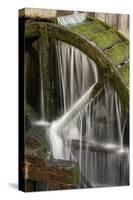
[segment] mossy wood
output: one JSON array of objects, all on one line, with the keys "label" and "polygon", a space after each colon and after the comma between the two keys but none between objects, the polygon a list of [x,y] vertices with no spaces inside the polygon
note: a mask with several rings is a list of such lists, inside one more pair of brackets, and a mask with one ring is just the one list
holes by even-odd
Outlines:
[{"label": "mossy wood", "polygon": [[43,183],[44,182],[48,184],[48,190],[55,190],[77,188],[79,185],[79,176],[80,172],[79,171],[79,164],[73,161],[59,160],[53,160],[50,164],[46,165],[45,162],[40,159],[33,156],[32,157],[27,156],[25,160],[24,170],[25,172],[25,178],[26,180],[42,182]]},{"label": "mossy wood", "polygon": [[50,23],[40,22],[35,23],[27,24],[26,29],[26,37],[29,38],[40,36],[45,28],[47,28],[48,37],[56,39],[72,45],[79,49],[93,60],[95,61],[102,76],[106,74],[111,82],[118,93],[120,97],[123,107],[124,111],[128,112],[129,102],[129,91],[127,76],[129,69],[128,65],[126,65],[126,73],[122,73],[121,70],[124,64],[128,62],[129,56],[129,43],[127,39],[121,34],[117,31],[104,23],[98,20],[92,18],[88,18],[88,19],[85,23],[74,26],[71,26],[67,28],[62,26]]},{"label": "mossy wood", "polygon": [[[26,24],[26,29],[25,33],[26,41],[26,47],[30,46],[31,47],[26,49],[28,53],[26,53],[27,63],[28,68],[26,71],[27,80],[30,76],[30,84],[27,84],[27,98],[28,104],[34,107],[36,112],[38,112],[38,108],[39,102],[35,102],[32,97],[36,95],[40,102],[40,95],[37,91],[37,87],[40,87],[39,79],[35,79],[37,73],[40,77],[40,73],[37,69],[37,66],[40,66],[39,70],[42,70],[43,77],[44,103],[45,117],[48,121],[52,121],[57,115],[58,103],[58,99],[55,92],[58,86],[56,88],[56,78],[57,74],[54,57],[55,59],[55,39],[69,44],[79,49],[96,63],[100,74],[100,80],[94,87],[91,98],[93,100],[98,93],[102,91],[103,85],[110,81],[118,93],[122,103],[123,109],[128,114],[129,106],[129,41],[121,34],[113,28],[98,20],[92,18],[88,18],[85,23],[76,25],[77,26],[63,27],[63,26],[45,22],[32,22]],[[74,183],[78,183],[78,174],[79,176],[78,166],[68,174],[66,173],[66,169],[64,165],[60,163],[62,167],[62,171],[59,171],[59,162],[50,164],[51,160],[53,159],[47,139],[44,135],[37,127],[33,127],[27,131],[26,142],[27,144],[26,155],[31,157],[27,159],[33,158],[38,160],[40,159],[43,164],[41,164],[42,169],[45,168],[43,174],[41,168],[38,166],[31,165],[29,169],[32,175],[28,178],[32,180],[42,181],[45,178],[51,177],[51,189],[57,189],[73,187]],[[65,175],[68,179],[64,179],[63,181],[68,180],[66,185],[58,186],[62,179],[61,174]],[[33,66],[35,70],[31,77],[29,67]],[[34,81],[37,83],[36,87],[32,89],[32,84]],[[46,174],[48,166],[52,174]],[[31,58],[31,54],[35,54],[33,61]],[[41,171],[35,174],[35,168]],[[29,161],[27,161],[26,166],[28,166]],[[32,95],[30,91],[34,90]],[[38,177],[43,177],[40,180]],[[69,183],[69,176],[71,181]]]}]

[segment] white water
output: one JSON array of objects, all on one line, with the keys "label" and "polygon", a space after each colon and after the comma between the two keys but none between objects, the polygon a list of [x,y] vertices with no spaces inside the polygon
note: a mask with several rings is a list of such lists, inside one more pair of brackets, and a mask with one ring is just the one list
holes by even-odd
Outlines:
[{"label": "white water", "polygon": [[[109,82],[103,87],[102,96],[99,94],[93,103],[89,103],[90,94],[98,80],[98,73],[96,64],[77,49],[62,42],[58,42],[57,47],[58,69],[59,73],[60,89],[62,89],[62,107],[64,114],[60,119],[51,124],[50,135],[52,144],[53,154],[55,158],[60,159],[78,161],[79,163],[82,176],[81,178],[81,182],[84,186],[87,180],[92,186],[115,185],[124,184],[127,180],[126,175],[124,171],[121,172],[121,157],[125,151],[123,148],[123,138],[125,122],[122,116],[122,110],[120,100],[117,94]],[[86,150],[83,150],[82,143],[82,139],[94,144],[99,144],[104,145],[105,153],[90,152],[86,145]],[[73,139],[78,139],[80,143],[78,151],[74,152],[71,144]],[[125,162],[125,166],[122,170],[127,170],[128,168],[128,161],[125,155],[123,162]],[[112,153],[106,153],[112,149]],[[121,179],[121,173],[125,174]],[[117,151],[114,153],[113,149]]]},{"label": "white water", "polygon": [[[98,80],[98,72],[96,64],[84,54],[72,46],[61,42],[57,42],[56,47],[58,70],[59,75],[60,91],[62,103],[62,117],[56,121],[53,122],[50,127],[50,136],[54,158],[61,159],[71,160],[79,162],[81,174],[80,182],[87,188],[86,182],[89,182],[93,186],[98,186],[121,185],[128,182],[128,151],[123,148],[123,137],[126,120],[123,116],[120,100],[117,94],[109,82],[104,85],[102,93],[98,95],[94,102],[89,103],[90,94],[94,86]],[[84,140],[94,144],[99,144],[104,146],[105,152],[93,152],[89,151],[87,145],[84,150],[82,144],[83,139]],[[67,16],[58,18],[59,23],[66,26],[77,23],[81,23],[82,19],[76,22],[72,14],[71,16]],[[74,139],[79,140],[79,149],[75,151],[72,147],[72,142]],[[116,153],[106,153],[111,149],[116,149]]]},{"label": "white water", "polygon": [[[62,116],[58,119],[50,124],[44,121],[43,117],[41,121],[36,122],[37,125],[44,126],[48,126],[49,135],[54,158],[58,159],[71,160],[79,162],[80,170],[81,173],[80,182],[84,187],[88,187],[87,182],[88,182],[94,187],[126,184],[128,181],[128,150],[123,148],[123,139],[126,120],[123,115],[120,100],[116,92],[109,82],[104,85],[102,93],[97,96],[93,102],[90,101],[90,95],[96,83],[98,82],[99,78],[97,66],[93,61],[80,51],[72,46],[58,41],[56,44],[56,53],[59,78],[59,87],[62,103],[61,108]],[[72,15],[58,18],[58,22],[62,25],[68,26],[69,25],[83,22],[86,19],[79,14],[75,14],[76,18]],[[82,141],[86,141],[89,144],[97,145],[101,147],[103,146],[105,152],[91,151],[87,145],[84,147]],[[75,150],[72,145],[73,140],[79,140],[79,148]],[[112,153],[108,153],[111,149],[117,149]]]},{"label": "white water", "polygon": [[[53,122],[50,127],[50,139],[52,146],[53,154],[54,158],[59,159],[66,159],[66,157],[63,140],[63,134],[67,133],[67,135],[65,135],[65,139],[70,139],[79,137],[79,134],[78,129],[76,126],[72,128],[73,132],[74,133],[68,134],[68,131],[70,130],[65,130],[65,131],[62,135],[62,131],[66,124],[67,123],[69,123],[69,121],[73,120],[73,117],[78,114],[84,105],[88,102],[92,91],[95,84],[93,84],[85,94],[81,97],[80,98],[69,110],[65,113],[64,114],[59,120]],[[81,116],[81,121],[82,121],[82,117]],[[83,132],[81,132],[80,137],[82,133]],[[67,150],[69,151],[68,148]],[[81,123],[82,126],[82,122]]]},{"label": "white water", "polygon": [[75,25],[75,24],[84,22],[86,18],[86,14],[84,13],[75,13],[71,15],[70,15],[63,17],[65,16],[58,17],[57,21],[59,25],[60,24],[66,26],[71,25]]}]

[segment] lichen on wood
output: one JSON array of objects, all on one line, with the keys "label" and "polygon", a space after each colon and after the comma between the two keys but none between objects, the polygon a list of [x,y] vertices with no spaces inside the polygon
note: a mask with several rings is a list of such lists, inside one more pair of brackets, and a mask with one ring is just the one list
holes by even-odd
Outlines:
[{"label": "lichen on wood", "polygon": [[[110,81],[117,92],[121,100],[123,110],[127,114],[129,111],[129,101],[128,74],[128,65],[119,69],[118,70],[116,65],[121,64],[127,60],[129,55],[128,52],[128,41],[127,41],[113,29],[97,21],[90,21],[90,22],[80,25],[69,28],[65,28],[54,24],[48,23],[43,23],[39,22],[28,24],[26,30],[26,38],[35,38],[39,37],[39,52],[40,58],[39,62],[42,74],[43,74],[44,105],[44,107],[46,120],[50,121],[54,119],[55,105],[54,93],[55,87],[55,78],[54,76],[55,72],[53,59],[54,55],[54,39],[59,40],[67,43],[79,49],[89,57],[96,63],[101,76],[101,78],[94,88],[91,97],[93,101],[96,96],[102,89],[104,85],[108,81]],[[79,167],[80,166],[76,165],[70,170],[65,166],[59,162],[57,163],[51,162],[53,158],[50,147],[49,142],[47,139],[45,130],[37,127],[33,127],[27,131],[26,138],[25,142],[27,147],[26,152],[26,156],[33,156],[37,159],[41,159],[46,165],[35,167],[31,174],[34,173],[34,176],[31,175],[36,181],[39,176],[41,180],[49,178],[49,184],[51,189],[57,189],[62,187],[66,188],[77,187],[79,179]],[[58,164],[64,166],[59,168]],[[45,170],[44,174],[40,169]],[[39,175],[37,174],[37,170],[41,174]],[[105,49],[105,51],[101,50]]]},{"label": "lichen on wood", "polygon": [[[94,42],[90,41],[81,34],[75,32],[66,28],[50,23],[46,23],[47,25],[48,37],[56,39],[67,43],[70,44],[79,49],[89,57],[96,63],[101,74],[102,75],[109,73],[111,77],[111,79],[110,79],[114,87],[117,91],[120,96],[123,106],[124,108],[125,106],[125,110],[128,110],[128,106],[129,102],[128,103],[129,98],[128,89],[125,84],[125,83],[122,79],[122,78],[119,74],[118,70],[111,60],[111,59],[108,58],[106,53],[99,49],[99,48]],[[123,51],[119,51],[122,52],[120,53],[126,55],[124,58],[128,56],[127,49],[127,47],[124,54]],[[43,29],[44,27],[44,23],[42,24],[40,24],[40,29]],[[107,28],[106,26],[103,22],[104,25],[102,26],[106,28],[105,29],[108,29],[108,25]],[[122,43],[126,44],[128,47],[128,41]],[[119,57],[123,57],[123,55]],[[122,39],[125,40],[125,38]],[[100,23],[102,22],[97,22]],[[31,26],[33,25],[32,23]],[[123,95],[121,94],[124,93]],[[113,73],[113,77],[112,75]]]},{"label": "lichen on wood", "polygon": [[77,162],[64,160],[54,160],[50,163],[47,165],[45,165],[45,162],[33,156],[34,157],[31,157],[27,156],[25,160],[25,178],[26,180],[37,181],[46,182],[48,185],[48,190],[68,189],[77,188],[79,185],[79,177],[80,173],[79,169],[79,165]]},{"label": "lichen on wood", "polygon": [[129,43],[127,40],[126,42],[122,42],[113,46],[112,48],[105,50],[105,53],[106,55],[113,64],[118,65],[124,63],[124,61],[128,60],[129,56]]},{"label": "lichen on wood", "polygon": [[81,24],[74,26],[73,26],[68,29],[74,32],[82,35],[86,37],[87,38],[89,38],[95,34],[98,33],[102,32],[107,30],[106,26],[103,25],[97,21],[91,21],[93,22],[85,23],[86,24]]},{"label": "lichen on wood", "polygon": [[113,29],[108,29],[110,30],[106,31],[93,35],[95,36],[90,37],[90,41],[91,40],[96,43],[96,45],[103,49],[109,48],[109,47],[113,46],[113,45],[118,43],[122,41],[122,38],[117,34],[116,33]]},{"label": "lichen on wood", "polygon": [[121,67],[119,70],[120,74],[123,78],[125,82],[129,89],[129,63],[128,63],[126,64],[125,64],[122,66]]}]

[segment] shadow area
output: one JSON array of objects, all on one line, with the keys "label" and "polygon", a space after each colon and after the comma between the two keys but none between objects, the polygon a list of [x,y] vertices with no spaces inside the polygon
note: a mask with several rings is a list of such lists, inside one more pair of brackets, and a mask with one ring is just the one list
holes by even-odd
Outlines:
[{"label": "shadow area", "polygon": [[18,184],[16,183],[8,183],[8,186],[16,190],[18,190]]}]

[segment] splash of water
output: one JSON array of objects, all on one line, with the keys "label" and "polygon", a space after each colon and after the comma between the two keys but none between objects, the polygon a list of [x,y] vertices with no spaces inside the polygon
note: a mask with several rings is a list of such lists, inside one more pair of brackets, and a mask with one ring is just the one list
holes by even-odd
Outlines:
[{"label": "splash of water", "polygon": [[[59,120],[55,121],[51,124],[49,133],[50,137],[50,139],[52,146],[54,158],[59,159],[65,159],[64,145],[63,142],[62,131],[65,126],[65,125],[69,123],[69,121],[73,120],[74,116],[78,114],[82,108],[82,106],[83,108],[88,101],[89,101],[90,95],[95,85],[96,84],[93,84],[86,93],[82,96],[81,97],[69,110],[65,113],[64,114]],[[73,129],[73,131],[74,133],[76,129],[78,136],[78,128],[77,128]],[[80,116],[81,118],[81,126],[82,124],[82,116]],[[81,131],[79,132],[82,132],[82,127],[80,129]],[[66,139],[68,139],[68,137],[66,134]],[[81,133],[80,136],[81,138]]]},{"label": "splash of water", "polygon": [[[120,100],[114,89],[109,82],[103,86],[102,94],[99,94],[93,102],[88,104],[89,96],[87,93],[87,100],[85,100],[84,96],[98,80],[98,72],[96,64],[89,58],[77,49],[70,45],[60,42],[56,43],[57,62],[59,77],[60,91],[62,103],[62,117],[58,120],[52,123],[50,130],[51,141],[55,158],[58,158],[78,161],[80,166],[81,176],[80,182],[84,184],[85,180],[89,181],[93,186],[118,185],[125,184],[127,180],[128,161],[126,156],[123,157],[125,150],[123,147],[123,137],[126,120],[123,116]],[[59,23],[66,26],[80,22],[75,22],[72,15],[65,17],[58,18]],[[95,151],[91,152],[88,145],[84,146],[83,141],[84,140],[89,143],[97,145],[96,148],[103,148],[102,153]],[[79,148],[75,151],[73,148],[73,141],[76,141],[77,139],[79,143]],[[120,163],[124,163],[122,168]],[[122,178],[121,173],[124,174]],[[78,105],[77,102],[81,102]]]},{"label": "splash of water", "polygon": [[[54,157],[58,159],[71,160],[79,162],[80,170],[81,173],[80,182],[85,186],[86,181],[90,182],[92,186],[98,187],[101,186],[120,185],[128,183],[128,155],[128,148],[126,151],[123,145],[124,130],[125,128],[126,120],[123,116],[120,99],[114,89],[109,82],[103,86],[103,91],[95,98],[94,102],[90,102],[90,95],[96,83],[98,82],[99,78],[97,66],[94,62],[83,53],[74,47],[63,42],[58,41],[56,44],[56,53],[59,78],[59,85],[62,103],[61,108],[62,116],[58,119],[50,124],[45,121],[43,116],[42,120],[34,123],[40,126],[48,127],[47,131],[49,136]],[[58,18],[58,22],[62,25],[68,26],[83,22],[86,16],[80,18],[80,14],[76,14]],[[78,141],[78,149],[75,150],[72,143]],[[40,103],[43,106],[43,98]],[[97,151],[98,147],[102,151]],[[44,113],[43,107],[41,111]]]},{"label": "splash of water", "polygon": [[86,19],[86,14],[85,13],[81,13],[75,12],[74,14],[65,16],[66,17],[62,16],[57,18],[58,25],[59,24],[66,26],[71,25],[75,25],[75,24],[84,22]]}]

